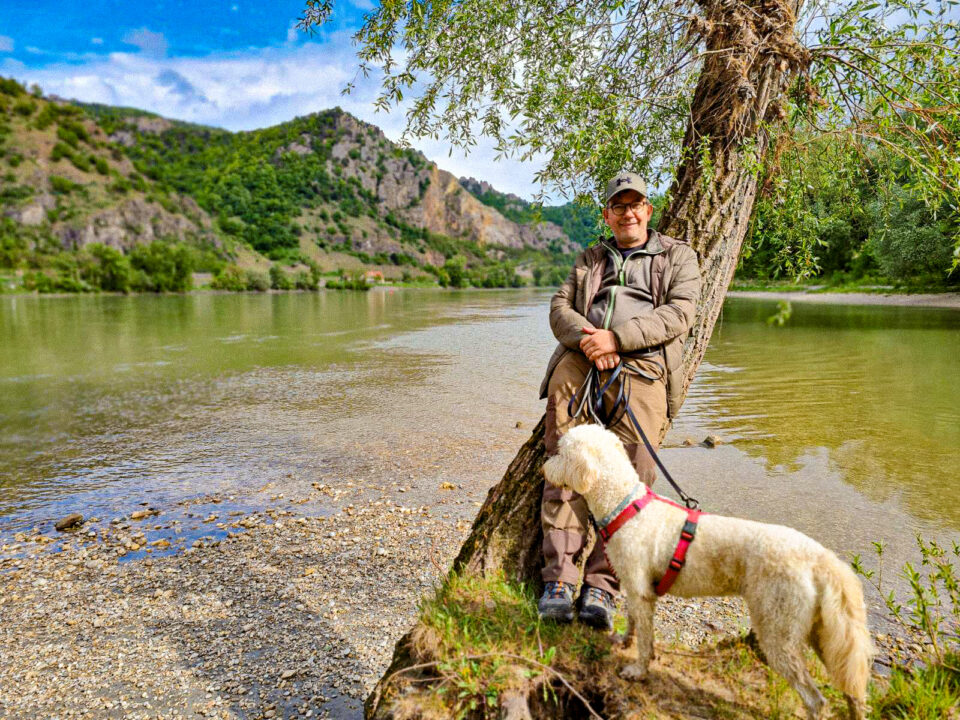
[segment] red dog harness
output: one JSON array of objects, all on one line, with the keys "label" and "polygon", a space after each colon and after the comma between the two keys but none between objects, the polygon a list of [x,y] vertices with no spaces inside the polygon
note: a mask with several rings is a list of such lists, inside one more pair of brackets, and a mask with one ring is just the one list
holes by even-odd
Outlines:
[{"label": "red dog harness", "polygon": [[654,583],[654,588],[657,596],[661,596],[667,593],[675,581],[684,565],[687,552],[695,537],[699,517],[703,514],[700,510],[687,508],[655,494],[648,486],[646,494],[642,497],[632,502],[625,508],[611,521],[603,527],[597,526],[598,535],[603,543],[605,552],[607,543],[612,535],[653,500],[658,500],[683,510],[687,513],[687,518],[681,531],[679,541],[666,571],[659,581]]}]

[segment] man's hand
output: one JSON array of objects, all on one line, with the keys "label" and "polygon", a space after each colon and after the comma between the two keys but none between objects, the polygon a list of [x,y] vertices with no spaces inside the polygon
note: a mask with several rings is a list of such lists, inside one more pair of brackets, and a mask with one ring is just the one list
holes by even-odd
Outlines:
[{"label": "man's hand", "polygon": [[594,363],[598,370],[602,371],[607,370],[611,370],[617,366],[620,361],[620,357],[618,353],[608,353],[597,358]]},{"label": "man's hand", "polygon": [[613,353],[617,353],[619,350],[616,338],[612,331],[585,327],[581,329],[585,335],[580,342],[580,349],[587,357],[591,362],[595,362],[599,357]]}]

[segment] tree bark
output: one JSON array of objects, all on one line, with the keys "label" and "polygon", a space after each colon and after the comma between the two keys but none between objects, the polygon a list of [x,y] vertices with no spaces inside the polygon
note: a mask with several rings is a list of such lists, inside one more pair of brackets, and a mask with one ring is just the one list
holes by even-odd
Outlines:
[{"label": "tree bark", "polygon": [[[735,269],[757,195],[759,174],[770,145],[770,130],[782,122],[783,112],[779,103],[793,78],[807,67],[810,58],[793,33],[800,2],[777,0],[702,0],[702,16],[696,20],[694,29],[702,34],[708,53],[693,97],[677,175],[670,192],[670,202],[657,228],[666,234],[687,241],[698,253],[702,282],[702,295],[695,323],[684,349],[684,395],[702,360]],[[539,509],[543,482],[541,468],[545,455],[542,419],[507,470],[501,482],[491,489],[454,564],[454,571],[476,573],[502,572],[509,579],[540,584],[541,540]],[[383,678],[366,703],[368,717],[392,717]],[[393,662],[384,679],[412,662],[408,634],[397,645]]]}]

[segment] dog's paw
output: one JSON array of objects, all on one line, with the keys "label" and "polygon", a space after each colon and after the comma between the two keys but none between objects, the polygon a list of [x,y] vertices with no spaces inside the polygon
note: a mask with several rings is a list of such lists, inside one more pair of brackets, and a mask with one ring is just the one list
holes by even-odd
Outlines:
[{"label": "dog's paw", "polygon": [[648,667],[639,663],[633,663],[626,666],[621,670],[620,675],[623,679],[634,681],[642,680],[648,675]]}]

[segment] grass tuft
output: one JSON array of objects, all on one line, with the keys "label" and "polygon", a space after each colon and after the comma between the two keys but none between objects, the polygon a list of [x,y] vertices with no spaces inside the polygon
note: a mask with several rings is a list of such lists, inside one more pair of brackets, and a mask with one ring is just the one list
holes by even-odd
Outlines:
[{"label": "grass tuft", "polygon": [[960,654],[949,654],[942,665],[936,664],[913,670],[894,666],[886,686],[876,685],[872,688],[870,703],[872,707],[871,718],[887,720],[937,720],[960,717]]}]

